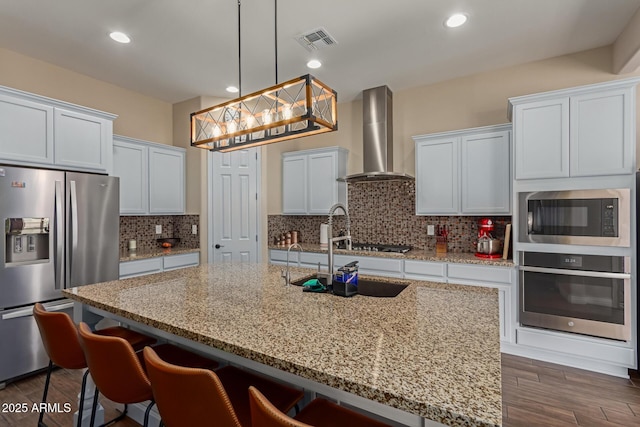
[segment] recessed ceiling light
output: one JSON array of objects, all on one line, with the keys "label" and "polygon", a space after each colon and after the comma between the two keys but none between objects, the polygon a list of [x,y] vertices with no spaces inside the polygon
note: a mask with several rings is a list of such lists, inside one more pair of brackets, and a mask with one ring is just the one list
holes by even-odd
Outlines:
[{"label": "recessed ceiling light", "polygon": [[131,41],[128,35],[124,33],[116,31],[109,34],[110,38],[117,42],[126,44],[130,42]]},{"label": "recessed ceiling light", "polygon": [[445,25],[450,28],[453,28],[458,27],[462,25],[466,22],[468,18],[465,14],[453,14],[455,15],[451,15],[445,22]]},{"label": "recessed ceiling light", "polygon": [[237,87],[233,86],[228,86],[226,89],[226,91],[231,93],[235,93],[239,92],[239,89]]},{"label": "recessed ceiling light", "polygon": [[314,60],[310,60],[307,64],[307,67],[314,69],[320,68],[322,64],[321,63],[319,60],[313,59]]}]

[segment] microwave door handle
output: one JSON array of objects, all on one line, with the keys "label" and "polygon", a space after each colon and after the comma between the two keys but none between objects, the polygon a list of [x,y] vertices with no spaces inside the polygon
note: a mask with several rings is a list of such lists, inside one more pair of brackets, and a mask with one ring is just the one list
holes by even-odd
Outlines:
[{"label": "microwave door handle", "polygon": [[630,273],[601,272],[597,271],[573,270],[541,267],[525,266],[521,266],[517,268],[521,271],[526,272],[544,273],[551,274],[572,276],[589,277],[597,278],[620,279],[625,280],[630,279]]},{"label": "microwave door handle", "polygon": [[54,252],[55,262],[54,267],[55,273],[54,285],[55,289],[61,289],[62,276],[62,266],[64,246],[64,238],[63,233],[64,227],[63,200],[64,194],[62,188],[62,181],[55,181],[54,212],[55,223],[54,224],[55,254]]}]

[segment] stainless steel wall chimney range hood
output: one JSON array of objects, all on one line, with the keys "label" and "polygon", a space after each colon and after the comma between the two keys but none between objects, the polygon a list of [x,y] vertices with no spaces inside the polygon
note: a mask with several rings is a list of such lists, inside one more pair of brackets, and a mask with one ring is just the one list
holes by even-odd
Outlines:
[{"label": "stainless steel wall chimney range hood", "polygon": [[363,91],[363,173],[350,175],[339,180],[350,183],[395,180],[415,180],[412,176],[402,173],[393,172],[393,114],[392,91],[386,86],[381,86]]}]

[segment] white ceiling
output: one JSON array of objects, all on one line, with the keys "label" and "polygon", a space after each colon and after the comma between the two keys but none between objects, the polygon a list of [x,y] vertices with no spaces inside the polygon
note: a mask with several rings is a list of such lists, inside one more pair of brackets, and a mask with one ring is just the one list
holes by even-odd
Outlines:
[{"label": "white ceiling", "polygon": [[[279,0],[278,5],[278,56],[279,82],[310,72],[336,90],[340,101],[351,101],[364,89],[386,84],[395,91],[475,73],[612,44],[640,5],[639,0],[325,0]],[[200,95],[231,97],[224,89],[238,80],[237,0],[0,0],[0,46],[105,81],[170,102],[177,102]],[[246,94],[274,84],[274,0],[242,0],[242,92]],[[310,54],[294,40],[294,36],[323,26],[339,44]],[[456,30],[443,27],[444,19],[454,11],[469,14],[469,22]],[[116,44],[107,37],[108,33],[115,30],[127,32],[133,40],[129,45]],[[314,56],[325,64],[319,70],[308,70],[305,65]]]}]

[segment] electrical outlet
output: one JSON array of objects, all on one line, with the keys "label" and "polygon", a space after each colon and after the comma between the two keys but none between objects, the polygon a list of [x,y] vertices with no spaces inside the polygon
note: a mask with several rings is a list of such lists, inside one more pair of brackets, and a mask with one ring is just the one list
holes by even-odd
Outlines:
[{"label": "electrical outlet", "polygon": [[156,225],[155,228],[155,233],[157,234],[161,234],[162,232],[162,225]]},{"label": "electrical outlet", "polygon": [[427,235],[431,236],[435,235],[435,226],[433,225],[427,225]]},{"label": "electrical outlet", "polygon": [[192,234],[196,235],[198,231],[196,230],[198,230],[198,226],[195,224],[193,224],[192,227]]}]

